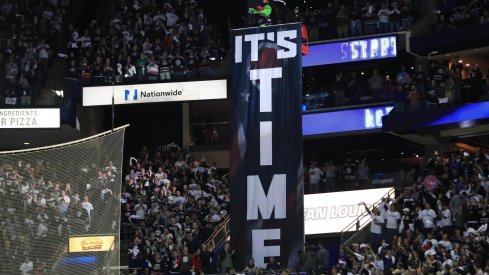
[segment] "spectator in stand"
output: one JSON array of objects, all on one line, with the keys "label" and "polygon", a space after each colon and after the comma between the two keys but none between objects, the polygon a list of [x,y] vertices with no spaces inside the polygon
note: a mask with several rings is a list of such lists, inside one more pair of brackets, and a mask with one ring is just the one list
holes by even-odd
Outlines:
[{"label": "spectator in stand", "polygon": [[365,187],[369,183],[370,175],[370,168],[366,160],[364,159],[363,158],[360,162],[360,163],[356,172],[357,174],[357,180],[360,187]]},{"label": "spectator in stand", "polygon": [[318,248],[319,248],[317,252],[318,264],[318,270],[322,270],[325,271],[328,269],[329,265],[329,261],[330,253],[322,244],[318,244]]},{"label": "spectator in stand", "polygon": [[155,81],[159,80],[159,70],[158,66],[155,61],[154,57],[151,57],[149,61],[147,67],[146,65],[146,69],[148,76],[148,80],[151,81]]},{"label": "spectator in stand", "polygon": [[455,98],[454,99],[456,104],[462,102],[462,97],[461,93],[462,89],[462,72],[463,66],[456,59],[456,62],[452,64],[451,68],[450,69],[450,75],[452,86],[453,84],[454,94]]},{"label": "spectator in stand", "polygon": [[139,58],[136,60],[135,64],[136,70],[136,74],[138,82],[143,82],[147,73],[146,65],[148,61],[148,60],[144,53],[142,52],[139,53]]},{"label": "spectator in stand", "polygon": [[396,79],[397,85],[404,85],[410,76],[408,72],[406,70],[406,66],[402,65],[404,66],[401,66],[401,71],[397,74]]},{"label": "spectator in stand", "polygon": [[471,69],[469,73],[469,81],[471,85],[473,98],[474,98],[478,97],[480,92],[482,91],[481,86],[482,88],[482,80],[483,76],[479,66],[478,64],[474,64]]},{"label": "spectator in stand", "polygon": [[21,105],[26,106],[30,106],[32,103],[31,98],[32,93],[29,84],[28,80],[22,75],[20,78],[18,87],[19,91],[17,94],[21,96],[20,97]]},{"label": "spectator in stand", "polygon": [[344,77],[342,72],[338,72],[335,78],[334,87],[335,102],[335,106],[344,106],[345,103],[346,81]]},{"label": "spectator in stand", "polygon": [[319,187],[321,178],[323,174],[323,171],[317,167],[317,163],[315,161],[311,161],[310,163],[309,172],[309,193],[316,194],[314,193],[319,193]]},{"label": "spectator in stand", "polygon": [[416,70],[414,76],[415,84],[418,92],[420,93],[421,97],[423,100],[427,98],[426,91],[427,80],[427,76],[423,66],[422,64],[418,64],[416,67]]},{"label": "spectator in stand", "polygon": [[347,188],[353,188],[354,184],[358,186],[358,184],[356,180],[357,171],[357,167],[355,163],[353,162],[351,158],[347,158],[346,162],[345,163],[342,168],[342,173],[344,181],[345,184]]},{"label": "spectator in stand", "polygon": [[260,269],[257,267],[256,266],[253,258],[250,258],[244,270],[242,271],[247,275],[254,275],[258,274],[258,273]]},{"label": "spectator in stand", "polygon": [[419,213],[418,218],[421,222],[424,230],[425,232],[429,232],[435,228],[437,215],[436,213],[431,207],[430,203],[426,203],[423,210],[419,210]]},{"label": "spectator in stand", "polygon": [[404,90],[403,86],[399,85],[394,95],[394,113],[400,114],[398,113],[404,113],[406,108],[407,96],[405,89]]},{"label": "spectator in stand", "polygon": [[400,30],[401,28],[401,12],[399,8],[399,4],[397,1],[393,1],[392,3],[391,1],[391,10],[389,11],[390,15],[389,17],[390,23],[390,31],[392,32],[396,32]]},{"label": "spectator in stand", "polygon": [[418,91],[417,86],[413,86],[415,85],[411,86],[411,89],[407,95],[407,99],[410,111],[415,111],[419,110],[420,106],[421,95]]},{"label": "spectator in stand", "polygon": [[346,93],[351,103],[358,103],[361,95],[361,88],[360,81],[357,77],[357,75],[355,71],[351,72],[349,81],[347,85]]},{"label": "spectator in stand", "polygon": [[387,3],[383,2],[382,5],[381,9],[379,10],[377,14],[379,27],[379,32],[381,33],[385,33],[390,31],[390,20],[389,18],[392,13],[392,11],[388,9]]},{"label": "spectator in stand", "polygon": [[324,180],[325,184],[325,192],[334,192],[336,189],[337,168],[332,161],[329,161],[325,163],[324,172],[325,176]]},{"label": "spectator in stand", "polygon": [[342,38],[350,36],[348,31],[350,27],[351,23],[350,25],[351,20],[348,16],[347,13],[347,9],[345,5],[341,5],[339,10],[336,16],[338,38]]},{"label": "spectator in stand", "polygon": [[176,50],[175,56],[172,60],[171,68],[172,72],[172,79],[179,80],[183,79],[185,77],[186,69],[186,61],[184,57],[180,55],[180,51]]},{"label": "spectator in stand", "polygon": [[33,270],[33,262],[28,258],[30,257],[26,257],[24,262],[21,265],[19,269],[21,273],[21,275],[28,275],[32,274]]},{"label": "spectator in stand", "polygon": [[114,80],[114,73],[110,58],[107,58],[103,67],[103,80],[105,84],[113,84]]},{"label": "spectator in stand", "polygon": [[351,36],[361,36],[363,35],[363,31],[362,14],[361,6],[358,1],[354,1],[351,10],[350,18],[351,16]]},{"label": "spectator in stand", "polygon": [[438,88],[437,82],[433,79],[428,87],[426,102],[428,110],[429,109],[435,109],[439,102],[439,100],[438,100],[440,92]]},{"label": "spectator in stand", "polygon": [[398,235],[399,226],[401,218],[400,214],[396,209],[394,204],[391,204],[385,214],[386,218],[386,235],[385,237],[388,243],[393,243],[394,239],[394,237]]},{"label": "spectator in stand", "polygon": [[384,95],[383,91],[384,85],[384,79],[382,75],[380,75],[378,69],[373,69],[373,74],[368,80],[370,91],[375,100],[379,101]]},{"label": "spectator in stand", "polygon": [[363,204],[366,210],[369,214],[372,220],[370,228],[370,244],[375,248],[377,248],[380,244],[382,232],[382,229],[384,224],[384,220],[380,213],[379,209],[376,207],[374,207],[372,212],[364,202]]},{"label": "spectator in stand", "polygon": [[191,275],[194,268],[194,264],[192,255],[189,254],[188,247],[184,247],[182,255],[180,255],[174,268],[178,270],[180,274],[185,275]]},{"label": "spectator in stand", "polygon": [[234,272],[233,263],[233,258],[234,250],[231,249],[229,242],[225,244],[223,249],[220,255],[219,260],[221,267],[221,272],[226,273]]},{"label": "spectator in stand", "polygon": [[281,270],[281,266],[279,262],[276,261],[275,257],[269,257],[269,260],[266,266],[265,270],[273,272],[274,271],[279,271]]},{"label": "spectator in stand", "polygon": [[171,79],[170,75],[171,59],[168,55],[168,52],[165,50],[163,50],[161,56],[160,56],[158,61],[160,78],[162,80],[169,80]]},{"label": "spectator in stand", "polygon": [[187,69],[186,74],[186,78],[190,79],[194,79],[197,75],[197,66],[199,61],[198,58],[191,48],[190,50],[189,48],[186,59]]}]

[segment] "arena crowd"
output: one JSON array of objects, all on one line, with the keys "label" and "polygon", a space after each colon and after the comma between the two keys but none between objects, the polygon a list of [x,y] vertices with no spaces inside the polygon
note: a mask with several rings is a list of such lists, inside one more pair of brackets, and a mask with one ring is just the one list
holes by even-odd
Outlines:
[{"label": "arena crowd", "polygon": [[70,34],[66,49],[68,61],[67,76],[71,88],[78,79],[82,85],[94,85],[144,82],[206,78],[213,76],[213,66],[219,62],[225,55],[220,36],[209,25],[203,10],[199,8],[196,1],[120,1],[117,6],[118,10],[106,27],[93,19],[88,29],[79,29],[72,24],[68,25]]},{"label": "arena crowd", "polygon": [[[68,245],[68,237],[79,235],[99,234],[101,232],[118,234],[118,215],[111,210],[118,205],[118,194],[116,190],[120,190],[115,180],[119,172],[110,160],[106,163],[68,163],[62,164],[39,159],[31,161],[5,162],[0,163],[0,229],[0,246],[2,266],[0,270],[4,275],[15,270],[20,270],[22,274],[48,274],[60,253],[64,252]],[[57,170],[63,168],[63,173]]]},{"label": "arena crowd", "polygon": [[394,102],[395,112],[402,113],[406,111],[417,111],[425,109],[434,109],[440,106],[450,106],[476,100],[489,91],[487,79],[489,75],[484,76],[478,64],[473,64],[469,67],[465,67],[457,58],[450,63],[450,67],[443,62],[433,61],[426,65],[420,64],[409,66],[402,65],[398,70],[394,71],[374,69],[370,72],[362,70],[348,72],[338,71],[334,80],[326,81],[311,81],[310,88],[303,97],[303,110],[309,110],[350,105],[385,102]]},{"label": "arena crowd", "polygon": [[370,208],[365,206],[372,218],[369,239],[364,243],[356,243],[348,247],[344,247],[344,255],[332,269],[332,274],[466,274],[483,274],[489,271],[488,259],[489,251],[487,224],[489,220],[488,190],[489,186],[489,156],[481,152],[471,153],[460,151],[441,156],[436,152],[426,158],[426,163],[423,169],[412,175],[404,189],[398,190],[399,195],[395,201],[384,199],[378,207]]},{"label": "arena crowd", "polygon": [[135,274],[167,274],[171,271],[183,274],[190,274],[190,272],[211,274],[229,267],[232,261],[225,249],[215,252],[214,244],[204,245],[218,224],[228,217],[229,205],[229,184],[227,180],[227,174],[217,167],[215,163],[208,163],[204,156],[200,158],[195,158],[174,144],[157,147],[152,151],[144,147],[137,158],[132,158],[123,188],[122,209],[123,238],[127,237],[131,238],[131,244],[127,254],[130,270]]}]

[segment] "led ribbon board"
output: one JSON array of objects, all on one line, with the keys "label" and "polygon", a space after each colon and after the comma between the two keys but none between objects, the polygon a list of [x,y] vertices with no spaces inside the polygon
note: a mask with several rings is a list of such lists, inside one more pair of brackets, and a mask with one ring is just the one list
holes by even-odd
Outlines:
[{"label": "led ribbon board", "polygon": [[357,40],[347,41],[313,45],[309,45],[310,53],[302,57],[302,66],[306,67],[342,63],[371,60],[396,57],[397,55],[397,41],[396,36],[388,36],[384,37],[372,38]]},{"label": "led ribbon board", "polygon": [[382,128],[382,117],[388,114],[393,108],[393,106],[389,105],[388,106],[374,107],[340,111],[325,112],[308,114],[303,114],[302,119],[303,135],[307,136],[336,133],[341,132],[348,132],[366,130],[378,129]]}]

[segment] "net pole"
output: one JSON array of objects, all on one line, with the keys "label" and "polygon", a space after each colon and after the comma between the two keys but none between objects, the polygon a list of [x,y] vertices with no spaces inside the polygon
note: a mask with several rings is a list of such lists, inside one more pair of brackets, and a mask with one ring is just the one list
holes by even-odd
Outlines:
[{"label": "net pole", "polygon": [[111,130],[113,133],[114,129],[115,112],[114,101],[114,84],[113,82],[112,87],[113,91],[112,96],[111,113],[112,111],[111,122]]}]

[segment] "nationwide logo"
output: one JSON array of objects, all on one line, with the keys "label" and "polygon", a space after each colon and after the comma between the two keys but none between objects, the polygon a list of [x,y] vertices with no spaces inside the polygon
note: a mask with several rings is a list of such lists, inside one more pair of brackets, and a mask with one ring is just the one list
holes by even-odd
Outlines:
[{"label": "nationwide logo", "polygon": [[138,93],[138,89],[134,89],[131,93],[131,90],[126,89],[124,95],[125,102],[130,100],[137,101],[140,97],[141,99],[146,98],[168,97],[173,96],[181,96],[183,92],[182,91],[177,89],[166,91],[139,91]]}]

